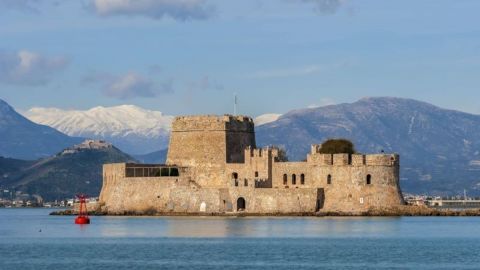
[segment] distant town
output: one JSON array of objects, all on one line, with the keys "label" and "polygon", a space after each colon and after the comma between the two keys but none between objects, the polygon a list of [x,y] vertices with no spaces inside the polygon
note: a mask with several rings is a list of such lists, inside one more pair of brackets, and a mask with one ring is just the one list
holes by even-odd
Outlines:
[{"label": "distant town", "polygon": [[[66,198],[62,200],[48,201],[49,202],[43,201],[41,197],[37,197],[22,193],[19,191],[15,191],[7,189],[2,189],[0,195],[0,208],[20,208],[24,207],[39,208],[66,208],[73,207],[74,204],[79,202],[77,198]],[[98,201],[98,197],[87,197],[87,203],[94,203]]]},{"label": "distant town", "polygon": [[[404,201],[409,205],[424,206],[433,208],[454,209],[467,209],[480,208],[480,197],[470,197],[465,194],[461,195],[449,196],[441,197],[443,196],[420,195],[404,193]],[[2,189],[0,195],[0,208],[28,208],[68,208],[79,202],[77,198],[66,198],[62,200],[58,200],[45,202],[39,197],[36,198],[20,192],[7,189]],[[99,199],[98,197],[90,197],[86,200],[88,204],[97,203]]]}]

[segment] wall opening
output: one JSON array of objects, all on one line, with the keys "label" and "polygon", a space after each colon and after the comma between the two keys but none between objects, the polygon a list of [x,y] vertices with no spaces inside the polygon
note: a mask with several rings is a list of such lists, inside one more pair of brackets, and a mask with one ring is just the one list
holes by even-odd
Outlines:
[{"label": "wall opening", "polygon": [[238,173],[234,172],[232,174],[232,178],[234,181],[235,186],[238,186]]},{"label": "wall opening", "polygon": [[179,176],[179,170],[176,168],[171,168],[170,171],[170,176]]},{"label": "wall opening", "polygon": [[300,179],[300,184],[303,185],[305,184],[305,175],[303,174],[301,174]]},{"label": "wall opening", "polygon": [[258,177],[259,175],[258,171],[255,171],[255,177]]},{"label": "wall opening", "polygon": [[296,175],[294,174],[292,174],[292,185],[296,185]]},{"label": "wall opening", "polygon": [[244,211],[246,208],[246,202],[244,198],[243,197],[239,197],[237,200],[237,211]]},{"label": "wall opening", "polygon": [[366,184],[369,185],[371,184],[371,176],[369,173],[366,178]]},{"label": "wall opening", "polygon": [[315,207],[317,213],[319,211],[324,207],[324,202],[325,198],[324,189],[322,188],[318,189],[317,188],[317,192],[316,209]]},{"label": "wall opening", "polygon": [[286,185],[288,184],[288,178],[287,174],[284,174],[283,177],[283,184]]},{"label": "wall opening", "polygon": [[204,202],[203,201],[200,205],[200,212],[206,212],[206,203]]},{"label": "wall opening", "polygon": [[246,179],[244,179],[244,186],[248,186],[248,180]]},{"label": "wall opening", "polygon": [[329,174],[327,177],[327,184],[329,184],[329,186],[332,182],[332,176]]}]

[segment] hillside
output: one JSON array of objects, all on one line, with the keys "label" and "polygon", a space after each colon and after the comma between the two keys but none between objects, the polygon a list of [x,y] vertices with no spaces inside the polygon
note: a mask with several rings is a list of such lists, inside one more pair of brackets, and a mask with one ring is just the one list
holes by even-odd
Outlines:
[{"label": "hillside", "polygon": [[49,156],[60,151],[64,148],[79,142],[83,139],[70,137],[50,127],[42,125],[36,124],[32,122],[16,112],[13,108],[4,101],[0,99],[0,156],[21,159],[32,160]]},{"label": "hillside", "polygon": [[320,143],[329,138],[348,138],[354,142],[358,150],[365,153],[396,152],[401,155],[401,186],[404,191],[417,193],[454,194],[463,194],[464,187],[470,195],[480,195],[480,116],[456,111],[442,109],[426,103],[408,99],[392,98],[366,98],[354,103],[334,105],[317,108],[296,110],[280,116],[278,120],[257,127],[257,144],[262,145],[276,144],[285,147],[291,160],[300,160],[305,158],[311,144]]},{"label": "hillside", "polygon": [[68,148],[54,156],[42,159],[32,163],[30,166],[20,168],[20,171],[10,177],[4,178],[2,182],[4,186],[15,189],[31,195],[39,195],[46,200],[51,200],[69,198],[73,197],[76,193],[84,193],[90,196],[98,196],[102,185],[102,164],[106,163],[135,161],[132,157],[122,152],[110,144],[106,143],[98,147],[93,147],[87,143],[83,143],[72,148]]}]

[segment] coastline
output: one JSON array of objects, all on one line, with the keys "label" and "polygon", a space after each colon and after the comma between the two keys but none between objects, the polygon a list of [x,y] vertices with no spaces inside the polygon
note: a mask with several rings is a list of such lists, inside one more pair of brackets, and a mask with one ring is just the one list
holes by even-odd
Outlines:
[{"label": "coastline", "polygon": [[[151,210],[117,213],[110,213],[103,211],[89,211],[87,215],[94,216],[160,216],[199,216],[206,217],[210,216],[221,217],[303,217],[307,216],[314,217],[326,217],[330,216],[345,217],[369,217],[420,216],[480,216],[480,209],[463,209],[459,210],[430,208],[419,206],[405,206],[401,207],[386,209],[373,209],[363,212],[304,212],[298,213],[294,212],[290,213],[257,213],[239,212],[217,213],[212,213],[196,212],[192,213],[180,212],[156,212]],[[56,211],[51,212],[50,215],[66,215],[71,216],[79,214],[75,210],[71,209]]]}]

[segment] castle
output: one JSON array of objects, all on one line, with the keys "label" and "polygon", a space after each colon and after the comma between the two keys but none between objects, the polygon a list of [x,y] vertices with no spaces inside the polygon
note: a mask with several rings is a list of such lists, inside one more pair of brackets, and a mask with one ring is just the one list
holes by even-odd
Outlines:
[{"label": "castle", "polygon": [[399,156],[395,154],[375,154],[371,155],[353,154],[319,154],[320,145],[313,145],[304,162],[284,162],[279,154],[278,148],[268,147],[260,149],[256,148],[253,120],[249,117],[226,115],[223,116],[188,116],[176,117],[173,123],[166,165],[125,163],[105,164],[103,168],[103,184],[99,200],[101,210],[109,214],[135,213],[210,214],[224,214],[240,212],[250,214],[301,214],[331,212],[358,214],[369,210],[390,208],[404,204],[399,185]]}]

